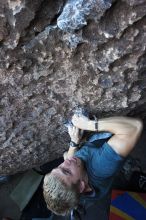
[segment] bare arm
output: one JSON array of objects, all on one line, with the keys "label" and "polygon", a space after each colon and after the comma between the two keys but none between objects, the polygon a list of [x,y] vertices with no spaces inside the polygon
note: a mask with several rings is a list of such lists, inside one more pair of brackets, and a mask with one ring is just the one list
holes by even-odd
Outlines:
[{"label": "bare arm", "polygon": [[71,143],[72,141],[76,146],[77,144],[77,146],[72,147],[70,143],[70,145],[68,151],[64,153],[64,159],[66,159],[70,157],[73,157],[75,153],[78,149],[78,144],[79,145],[81,137],[82,137],[81,133],[79,128],[72,126],[68,126],[68,132],[71,139]]},{"label": "bare arm", "polygon": [[76,151],[77,151],[77,147],[71,147],[70,145],[68,152],[67,153],[65,158],[64,156],[64,159],[68,158],[73,157]]},{"label": "bare arm", "polygon": [[[98,131],[108,131],[114,134],[112,137],[108,142],[111,147],[120,155],[125,157],[126,156],[127,156],[134,147],[142,131],[143,126],[142,122],[138,119],[136,119],[128,117],[109,117],[111,118],[99,119],[98,122]],[[84,119],[74,115],[72,121],[74,125],[82,129],[94,131],[96,131],[95,121],[91,120],[88,119],[84,117]]]}]

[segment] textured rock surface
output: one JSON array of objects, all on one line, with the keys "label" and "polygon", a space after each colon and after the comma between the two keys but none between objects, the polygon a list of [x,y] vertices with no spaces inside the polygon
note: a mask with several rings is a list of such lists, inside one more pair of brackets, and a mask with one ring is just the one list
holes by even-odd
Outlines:
[{"label": "textured rock surface", "polygon": [[137,115],[143,118],[146,118],[146,79],[145,75],[146,67],[146,0],[89,0],[36,0],[32,1],[28,0],[1,0],[0,11],[0,121],[0,174],[10,174],[25,170],[43,163],[58,157],[68,148],[67,144],[69,139],[62,121],[69,116],[72,110],[77,106],[87,106],[93,112],[100,116],[123,114]]}]

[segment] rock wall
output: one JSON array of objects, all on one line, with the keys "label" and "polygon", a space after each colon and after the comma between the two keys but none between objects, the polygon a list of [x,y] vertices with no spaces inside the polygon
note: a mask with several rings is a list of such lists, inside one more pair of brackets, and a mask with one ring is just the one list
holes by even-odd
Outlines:
[{"label": "rock wall", "polygon": [[0,174],[11,174],[31,168],[59,157],[68,147],[69,138],[62,122],[71,115],[73,109],[77,106],[84,106],[99,117],[115,115],[137,115],[142,118],[146,118],[146,79],[145,75],[146,67],[146,0],[54,0],[1,0],[0,11]]}]

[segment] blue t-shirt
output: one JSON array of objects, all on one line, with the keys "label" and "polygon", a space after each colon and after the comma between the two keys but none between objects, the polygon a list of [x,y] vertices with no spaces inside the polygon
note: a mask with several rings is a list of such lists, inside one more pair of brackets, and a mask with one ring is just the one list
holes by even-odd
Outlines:
[{"label": "blue t-shirt", "polygon": [[98,147],[94,144],[96,143],[94,141],[91,146],[87,143],[78,151],[74,155],[84,161],[87,172],[88,173],[89,183],[98,193],[97,192],[96,198],[101,198],[106,194],[107,194],[112,185],[113,179],[116,173],[120,168],[123,163],[124,159],[125,158],[121,156],[116,153],[107,142],[104,141],[104,143],[102,146]]}]

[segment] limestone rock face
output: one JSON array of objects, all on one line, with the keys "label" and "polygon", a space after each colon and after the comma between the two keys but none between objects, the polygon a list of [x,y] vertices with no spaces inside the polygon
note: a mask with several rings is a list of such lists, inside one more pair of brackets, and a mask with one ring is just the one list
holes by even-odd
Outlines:
[{"label": "limestone rock face", "polygon": [[61,156],[64,151],[68,149],[68,143],[69,139],[63,121],[69,117],[76,106],[84,106],[99,117],[123,114],[136,115],[142,118],[146,117],[146,45],[146,0],[66,0],[32,0],[1,0],[0,9],[0,125],[0,175],[11,174],[31,168]]}]

